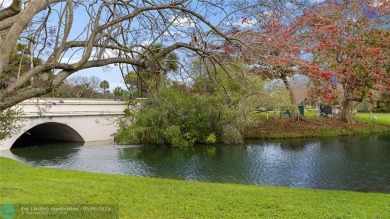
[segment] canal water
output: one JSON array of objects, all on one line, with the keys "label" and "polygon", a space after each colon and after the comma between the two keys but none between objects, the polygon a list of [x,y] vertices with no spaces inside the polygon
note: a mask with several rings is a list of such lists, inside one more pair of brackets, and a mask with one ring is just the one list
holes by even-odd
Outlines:
[{"label": "canal water", "polygon": [[390,134],[378,134],[378,135],[317,139],[296,139],[255,142],[250,142],[240,145],[199,145],[187,150],[163,147],[106,145],[84,146],[72,143],[62,143],[39,145],[33,145],[23,148],[14,149],[2,153],[3,156],[10,157],[30,165],[115,174],[121,174],[165,178],[231,183],[324,189],[390,193]]}]

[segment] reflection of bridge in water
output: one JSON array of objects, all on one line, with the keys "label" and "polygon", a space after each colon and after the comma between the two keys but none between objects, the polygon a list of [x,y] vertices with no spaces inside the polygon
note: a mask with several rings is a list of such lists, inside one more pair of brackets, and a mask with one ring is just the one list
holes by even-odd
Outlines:
[{"label": "reflection of bridge in water", "polygon": [[23,111],[22,119],[19,122],[22,128],[9,137],[0,141],[0,150],[9,150],[15,144],[21,141],[30,142],[37,140],[49,140],[77,142],[112,141],[118,129],[118,119],[124,116],[124,110],[128,107],[127,103],[113,100],[91,99],[35,99],[29,99],[16,106]]}]

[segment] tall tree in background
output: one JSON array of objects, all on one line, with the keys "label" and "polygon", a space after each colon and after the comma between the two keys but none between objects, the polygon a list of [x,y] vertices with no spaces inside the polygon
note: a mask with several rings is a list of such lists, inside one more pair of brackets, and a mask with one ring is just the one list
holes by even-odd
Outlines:
[{"label": "tall tree in background", "polygon": [[302,46],[298,45],[299,41],[296,37],[296,33],[302,29],[302,26],[294,25],[295,20],[304,7],[309,6],[309,2],[302,1],[288,2],[289,6],[286,6],[287,1],[257,1],[265,3],[257,7],[248,9],[236,26],[234,26],[227,34],[231,35],[236,38],[239,42],[227,41],[216,49],[223,49],[225,54],[235,56],[238,54],[252,67],[252,74],[256,74],[262,77],[266,80],[281,80],[289,93],[290,99],[292,105],[297,119],[304,119],[298,108],[298,101],[292,86],[291,81],[296,74],[299,74],[298,69],[298,64],[301,57]]},{"label": "tall tree in background", "polygon": [[53,90],[49,95],[50,97],[61,98],[102,98],[103,96],[100,91],[100,87],[99,86],[101,82],[100,79],[94,76],[88,77],[76,76],[74,76],[67,79],[58,87]]},{"label": "tall tree in background", "polygon": [[241,44],[235,44],[236,49],[241,52],[247,63],[251,65],[253,69],[252,72],[266,80],[273,80],[278,79],[282,81],[289,94],[291,103],[294,109],[295,115],[298,120],[303,118],[298,108],[298,102],[291,83],[292,78],[298,73],[298,64],[296,61],[300,56],[300,47],[296,46],[293,37],[295,31],[295,26],[283,25],[272,19],[275,22],[270,22],[265,26],[258,24],[256,24],[262,27],[257,31],[241,31],[236,33],[235,37],[241,41]]},{"label": "tall tree in background", "polygon": [[103,80],[99,85],[99,86],[103,91],[103,96],[106,96],[107,94],[107,90],[108,90],[110,86],[109,87],[109,82],[105,80]]}]

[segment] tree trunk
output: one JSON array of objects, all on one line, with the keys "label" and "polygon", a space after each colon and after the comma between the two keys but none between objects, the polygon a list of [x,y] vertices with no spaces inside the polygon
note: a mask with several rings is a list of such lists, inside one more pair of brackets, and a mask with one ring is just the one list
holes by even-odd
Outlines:
[{"label": "tree trunk", "polygon": [[353,102],[349,100],[344,100],[342,103],[342,109],[340,117],[340,120],[348,123],[349,124],[353,124],[354,122],[352,118],[353,118],[353,110],[354,112]]},{"label": "tree trunk", "polygon": [[286,75],[282,73],[281,77],[285,86],[288,91],[290,96],[290,100],[293,106],[293,109],[295,113],[295,118],[298,120],[304,117],[300,114],[300,112],[298,106],[298,104],[292,89],[290,84],[288,80]]}]

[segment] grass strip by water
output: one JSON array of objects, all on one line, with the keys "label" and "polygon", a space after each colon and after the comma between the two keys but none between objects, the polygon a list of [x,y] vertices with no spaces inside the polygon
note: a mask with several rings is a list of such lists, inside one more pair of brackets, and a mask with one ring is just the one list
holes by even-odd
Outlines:
[{"label": "grass strip by water", "polygon": [[317,117],[313,111],[305,112],[305,114],[309,120],[305,122],[305,121],[298,122],[293,119],[282,119],[278,118],[276,113],[258,113],[258,124],[246,127],[244,131],[244,135],[246,139],[273,139],[319,137],[332,137],[352,135],[370,134],[386,132],[390,132],[390,114],[382,113],[383,114],[375,113],[371,114],[365,113],[359,113],[355,115],[356,124],[347,124],[335,118],[329,118]]},{"label": "grass strip by water", "polygon": [[[306,189],[285,188],[200,182],[104,174],[46,168],[31,167],[7,158],[0,158],[0,203],[21,204],[104,204],[113,204],[118,206],[120,218],[390,218],[390,194],[364,193],[341,191],[330,191]],[[63,218],[59,214],[57,218]]]}]

